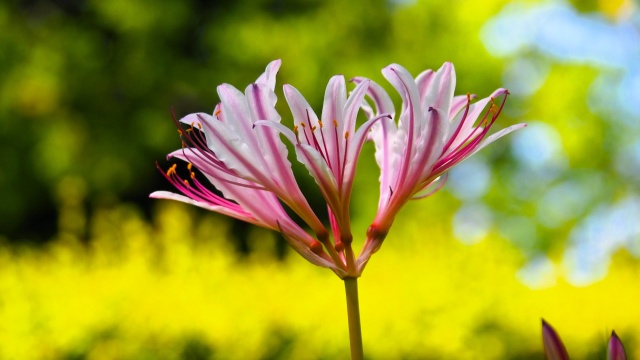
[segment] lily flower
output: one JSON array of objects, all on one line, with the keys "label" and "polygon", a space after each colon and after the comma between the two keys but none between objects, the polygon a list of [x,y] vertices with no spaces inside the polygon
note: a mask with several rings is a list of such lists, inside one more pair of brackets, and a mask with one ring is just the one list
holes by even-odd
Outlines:
[{"label": "lily flower", "polygon": [[[275,76],[281,64],[279,60],[270,63],[257,81],[247,87],[244,94],[231,85],[223,84],[217,88],[221,102],[216,106],[213,114],[197,113],[188,115],[176,122],[183,141],[183,149],[172,152],[168,157],[188,161],[189,178],[185,179],[179,176],[175,165],[166,172],[165,176],[183,195],[163,191],[151,193],[150,197],[176,200],[191,204],[261,226],[280,231],[297,252],[314,264],[330,268],[343,278],[345,265],[330,241],[328,232],[311,208],[298,186],[287,157],[287,149],[280,139],[278,131],[267,126],[256,126],[257,122],[279,124],[281,118],[275,109]],[[315,233],[317,240],[300,228],[286,213],[278,199],[288,206],[306,222]],[[201,182],[193,171],[193,167],[199,170],[206,178],[223,196],[218,195]],[[190,128],[183,130],[178,123],[187,124]]]},{"label": "lily flower", "polygon": [[[402,96],[402,108],[397,124],[391,119],[383,118],[372,127],[370,138],[376,146],[376,160],[380,168],[380,196],[376,217],[367,233],[367,240],[358,259],[358,267],[363,268],[371,255],[379,249],[397,213],[408,200],[427,197],[442,187],[446,179],[446,173],[449,169],[504,135],[521,128],[527,124],[514,125],[487,136],[490,129],[502,110],[508,93],[507,89],[497,89],[487,98],[472,103],[473,95],[454,96],[456,81],[455,71],[452,63],[446,63],[436,72],[426,69],[415,80],[406,69],[394,63],[382,70],[383,75]],[[358,84],[369,81],[367,94],[376,107],[375,112],[367,102],[363,103],[363,109],[371,119],[386,113],[395,116],[395,109],[389,96],[378,84],[363,78],[353,78],[354,82]],[[501,97],[502,101],[497,105],[496,100]]]},{"label": "lily flower", "polygon": [[294,146],[299,161],[303,163],[316,182],[327,203],[336,249],[345,261],[351,276],[360,276],[356,272],[355,259],[351,246],[353,236],[351,232],[349,208],[357,160],[368,133],[374,123],[382,118],[390,116],[385,114],[373,117],[356,129],[356,117],[368,88],[369,81],[360,82],[348,97],[344,76],[338,75],[331,78],[326,89],[322,114],[320,119],[300,92],[291,85],[284,85],[284,94],[294,117],[294,126],[292,130],[278,123],[261,121],[257,124],[277,128]]}]

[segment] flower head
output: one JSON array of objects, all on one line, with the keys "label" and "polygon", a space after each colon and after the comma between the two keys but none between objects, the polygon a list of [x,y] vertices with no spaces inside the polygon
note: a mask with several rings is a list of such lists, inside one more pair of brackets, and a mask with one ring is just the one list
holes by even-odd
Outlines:
[{"label": "flower head", "polygon": [[[382,118],[372,128],[370,136],[376,147],[376,160],[380,168],[380,195],[377,214],[367,234],[367,241],[358,260],[359,266],[364,266],[371,255],[378,250],[400,208],[409,200],[423,198],[438,190],[446,179],[446,171],[497,139],[526,125],[517,124],[487,136],[491,127],[500,114],[508,93],[506,89],[498,89],[489,97],[473,103],[474,95],[454,96],[456,80],[454,66],[446,62],[437,72],[425,70],[415,80],[406,69],[395,63],[383,69],[383,75],[402,96],[402,108],[397,123],[388,118]],[[367,94],[374,103],[376,111],[366,103],[362,107],[371,119],[384,113],[395,115],[395,109],[389,96],[378,84],[363,78],[354,78],[357,84],[369,81]]]},{"label": "flower head", "polygon": [[[164,175],[183,195],[162,191],[151,193],[151,197],[181,201],[261,226],[280,231],[297,252],[314,264],[332,269],[341,277],[345,275],[345,265],[330,241],[328,232],[311,208],[298,186],[287,157],[287,149],[280,139],[278,131],[270,126],[256,126],[256,124],[279,124],[281,118],[275,109],[276,97],[274,91],[276,74],[280,65],[279,60],[269,64],[262,75],[242,93],[231,85],[225,84],[218,86],[218,94],[221,101],[215,108],[213,114],[197,113],[188,115],[177,122],[184,147],[167,156],[186,161],[189,175],[186,179],[179,175],[174,164]],[[287,215],[280,202],[288,206],[308,224],[315,233],[317,240],[306,232]],[[210,184],[221,192],[222,196],[213,191],[199,180],[193,168],[198,169]],[[179,123],[187,124],[190,128],[183,130]]]}]

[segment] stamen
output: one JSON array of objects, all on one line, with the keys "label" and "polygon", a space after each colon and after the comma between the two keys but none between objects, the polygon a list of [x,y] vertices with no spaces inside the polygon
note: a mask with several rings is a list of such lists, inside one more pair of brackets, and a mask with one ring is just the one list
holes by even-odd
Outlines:
[{"label": "stamen", "polygon": [[184,179],[186,180],[183,180],[183,181],[186,186],[190,186],[188,180]]},{"label": "stamen", "polygon": [[192,163],[188,163],[187,167],[189,171],[191,171],[193,166]]},{"label": "stamen", "polygon": [[171,176],[171,175],[176,173],[177,164],[173,164],[167,171],[167,173],[166,171],[167,176]]}]

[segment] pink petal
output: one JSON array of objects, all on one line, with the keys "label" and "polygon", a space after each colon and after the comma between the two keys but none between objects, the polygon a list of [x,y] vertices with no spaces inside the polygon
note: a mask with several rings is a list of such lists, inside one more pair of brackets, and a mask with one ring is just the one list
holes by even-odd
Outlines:
[{"label": "pink petal", "polygon": [[281,65],[281,60],[279,59],[273,61],[268,64],[264,73],[260,75],[256,82],[257,83],[265,84],[269,88],[273,91],[275,89],[276,75]]},{"label": "pink petal", "polygon": [[549,324],[542,320],[542,330],[543,342],[545,354],[548,360],[568,360],[569,358],[568,354],[565,347],[560,338],[556,332]]},{"label": "pink petal", "polygon": [[395,116],[395,111],[393,103],[391,99],[387,93],[380,85],[375,82],[362,77],[354,77],[351,81],[357,84],[361,83],[365,81],[369,81],[369,85],[367,91],[367,95],[372,99],[377,110],[376,115],[386,114],[390,114],[392,117]]},{"label": "pink petal", "polygon": [[449,114],[456,84],[456,79],[455,70],[452,63],[446,62],[437,72],[422,103],[422,108],[425,112],[429,107],[433,107],[442,110],[445,114]]},{"label": "pink petal", "polygon": [[213,205],[192,199],[186,196],[165,191],[156,191],[149,195],[150,198],[175,200],[181,202],[200,207],[201,208],[228,216],[257,225],[269,228],[268,224],[263,223],[253,217],[249,213],[242,211],[235,211],[226,207]]},{"label": "pink petal", "polygon": [[623,345],[620,339],[616,333],[613,330],[608,345],[607,356],[607,360],[625,360],[627,359],[625,350]]}]

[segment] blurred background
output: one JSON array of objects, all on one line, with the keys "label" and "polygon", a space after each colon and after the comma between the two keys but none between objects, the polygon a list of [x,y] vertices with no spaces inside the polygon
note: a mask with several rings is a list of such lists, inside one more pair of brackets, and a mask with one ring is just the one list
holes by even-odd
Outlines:
[{"label": "blurred background", "polygon": [[[236,2],[120,0],[11,0],[0,3],[0,359],[344,359],[349,354],[343,284],[329,271],[312,266],[288,249],[280,235],[181,204],[147,199],[150,192],[171,189],[153,163],[168,167],[165,155],[181,145],[170,116],[173,107],[178,117],[197,111],[211,112],[217,101],[216,86],[224,81],[242,89],[259,75],[270,60],[284,60],[278,78],[279,109],[286,125],[292,122],[280,86],[288,82],[300,90],[320,113],[325,85],[333,74],[370,77],[391,90],[379,70],[396,61],[415,74],[451,60],[457,68],[457,94],[472,92],[484,97],[500,86],[512,93],[496,127],[527,121],[528,127],[503,139],[451,171],[447,185],[437,195],[405,206],[380,252],[373,257],[360,281],[364,346],[369,359],[541,359],[540,318],[544,318],[558,329],[574,359],[603,359],[609,334],[615,328],[632,358],[640,356],[640,131],[640,2],[633,0],[535,0],[439,1],[385,0],[358,2],[307,0],[240,0]],[[354,235],[360,244],[377,206],[378,172],[368,143],[360,160],[352,205]],[[312,179],[298,166],[302,189],[320,212],[323,207]]]}]

